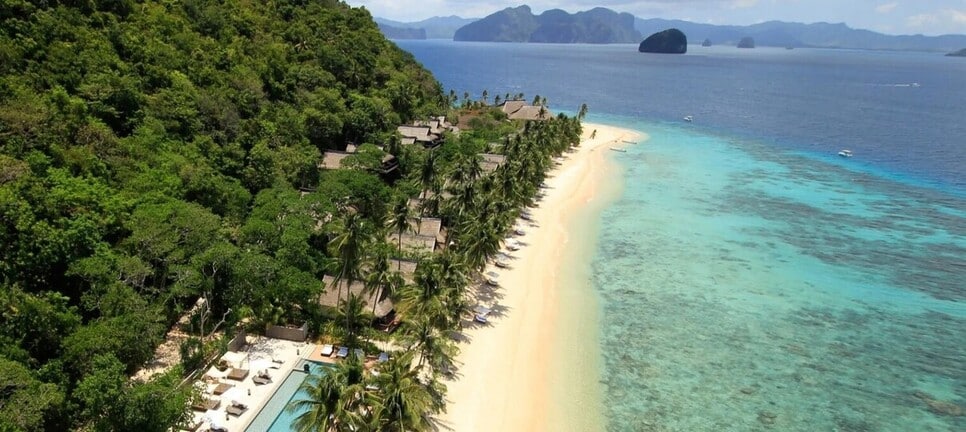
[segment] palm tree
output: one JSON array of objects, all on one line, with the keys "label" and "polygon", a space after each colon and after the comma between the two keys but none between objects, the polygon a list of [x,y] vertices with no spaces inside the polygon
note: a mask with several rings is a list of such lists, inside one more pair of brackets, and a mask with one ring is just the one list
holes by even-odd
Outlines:
[{"label": "palm tree", "polygon": [[365,325],[364,314],[364,301],[360,295],[349,292],[346,298],[339,305],[339,318],[345,325],[344,329],[346,333],[345,340],[346,345],[351,346],[356,346],[356,341],[358,334]]},{"label": "palm tree", "polygon": [[387,223],[387,227],[395,231],[398,235],[397,242],[397,249],[400,254],[402,252],[401,245],[402,236],[406,231],[413,232],[417,231],[412,223],[415,219],[409,206],[409,198],[404,194],[399,194],[396,198],[393,204]]},{"label": "palm tree", "polygon": [[372,234],[361,215],[354,211],[346,211],[346,215],[337,234],[329,243],[338,259],[334,262],[338,267],[338,273],[334,279],[333,284],[338,289],[337,302],[341,301],[342,295],[342,285],[346,286],[347,291],[353,281],[358,279],[361,265],[364,258],[365,249],[371,240]]},{"label": "palm tree", "polygon": [[358,431],[366,426],[365,409],[373,400],[366,390],[367,383],[362,362],[355,356],[350,356],[322,375],[309,375],[301,385],[299,390],[308,395],[303,399],[297,399],[290,402],[285,409],[290,413],[301,412],[296,418],[293,425],[298,432]]},{"label": "palm tree", "polygon": [[583,103],[580,107],[577,117],[578,122],[579,121],[584,119],[588,111],[588,107],[586,103]]},{"label": "palm tree", "polygon": [[392,246],[383,243],[375,249],[368,276],[366,278],[366,285],[367,291],[371,297],[373,305],[372,310],[374,316],[376,313],[376,307],[379,301],[386,295],[387,291],[389,296],[394,296],[397,288],[401,286],[403,282],[399,272],[401,268],[401,261],[396,271],[391,270],[390,257],[392,253]]},{"label": "palm tree", "polygon": [[396,357],[384,365],[379,376],[375,378],[374,383],[378,387],[375,408],[373,413],[380,431],[389,432],[397,432],[427,430],[432,428],[432,415],[439,413],[442,408],[434,396],[431,387],[421,381],[418,375],[418,369],[412,368],[412,352],[407,352]]}]

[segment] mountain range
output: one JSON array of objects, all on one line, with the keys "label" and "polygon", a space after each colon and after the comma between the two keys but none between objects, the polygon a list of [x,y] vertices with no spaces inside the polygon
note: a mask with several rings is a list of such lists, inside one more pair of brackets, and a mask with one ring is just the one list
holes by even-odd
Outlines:
[{"label": "mountain range", "polygon": [[380,28],[387,27],[391,30],[418,29],[425,30],[425,37],[396,37],[390,36],[387,32],[386,37],[400,39],[447,39],[452,40],[455,32],[460,28],[466,25],[479,20],[479,18],[463,18],[456,16],[448,16],[444,17],[434,17],[420,21],[412,22],[402,22],[390,20],[378,17],[374,18]]},{"label": "mountain range", "polygon": [[[603,8],[572,14],[559,10],[551,10],[535,16],[527,5],[499,11],[482,19],[463,18],[456,16],[436,17],[421,21],[407,23],[375,18],[380,27],[388,26],[400,29],[425,29],[427,39],[477,40],[515,42],[530,42],[639,43],[645,36],[670,28],[677,28],[686,34],[689,40],[696,42],[708,39],[715,45],[734,45],[744,37],[753,37],[757,46],[935,51],[940,52],[956,51],[966,46],[966,35],[925,36],[921,35],[888,35],[867,30],[850,28],[845,23],[817,23],[809,24],[772,21],[746,26],[704,24],[678,20],[632,18],[632,29],[625,22],[630,15]],[[399,39],[424,38],[417,32],[393,32],[383,29],[388,37]],[[589,29],[588,22],[594,23]]]},{"label": "mountain range", "polygon": [[587,11],[571,14],[559,9],[548,10],[539,15],[534,15],[528,5],[512,8],[507,8],[458,29],[452,38],[456,41],[560,43],[593,43],[597,44],[616,43],[638,43],[641,39],[641,33],[634,28],[634,16],[626,13],[620,13],[604,8],[595,8]]}]

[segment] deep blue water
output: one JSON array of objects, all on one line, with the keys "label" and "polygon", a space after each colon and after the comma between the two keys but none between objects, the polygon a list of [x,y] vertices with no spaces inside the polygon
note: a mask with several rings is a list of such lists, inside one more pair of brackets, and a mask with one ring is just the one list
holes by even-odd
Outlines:
[{"label": "deep blue water", "polygon": [[[651,139],[614,156],[625,169],[624,192],[602,215],[600,241],[592,262],[592,283],[601,300],[600,349],[602,356],[606,429],[617,431],[963,431],[966,426],[966,264],[966,61],[923,53],[711,48],[684,56],[641,55],[630,46],[594,46],[467,44],[434,41],[400,43],[435,73],[448,90],[547,96],[553,109],[575,111],[582,102],[591,107],[591,120],[641,130]],[[834,156],[843,147],[856,152],[852,160]],[[682,122],[683,115],[694,115],[694,124]]]},{"label": "deep blue water", "polygon": [[614,114],[654,121],[679,121],[684,115],[694,115],[696,129],[757,140],[768,144],[830,155],[845,147],[857,154],[852,164],[886,171],[912,180],[955,187],[961,195],[966,187],[966,61],[933,53],[761,48],[746,51],[728,47],[690,47],[690,54],[679,56],[639,54],[633,45],[574,45],[463,43],[443,41],[400,41],[396,42],[431,70],[447,91],[478,95],[485,89],[491,95],[525,92],[528,100],[537,94],[548,98],[551,108],[573,112],[584,102],[593,114]]}]

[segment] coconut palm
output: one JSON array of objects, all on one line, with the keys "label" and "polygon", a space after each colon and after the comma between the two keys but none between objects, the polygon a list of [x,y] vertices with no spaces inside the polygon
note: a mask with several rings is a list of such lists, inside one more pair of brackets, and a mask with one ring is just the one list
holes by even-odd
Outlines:
[{"label": "coconut palm", "polygon": [[442,407],[435,399],[431,388],[418,377],[418,369],[412,368],[412,353],[404,353],[386,363],[381,369],[381,374],[373,380],[378,389],[373,413],[380,431],[389,432],[397,432],[427,430],[432,428],[432,416],[440,412]]},{"label": "coconut palm", "polygon": [[355,346],[359,334],[366,324],[364,314],[364,309],[365,303],[362,297],[354,293],[349,292],[346,298],[339,303],[339,320],[344,324],[345,338],[345,344],[351,346]]},{"label": "coconut palm", "polygon": [[322,375],[309,375],[301,385],[300,390],[307,395],[304,399],[291,400],[285,409],[290,413],[301,412],[292,424],[298,432],[326,432],[363,430],[368,422],[365,416],[373,400],[366,390],[367,383],[363,365],[356,356],[350,356]]},{"label": "coconut palm", "polygon": [[374,316],[376,313],[376,306],[380,300],[387,295],[394,296],[398,288],[402,286],[403,281],[398,269],[394,271],[391,267],[390,258],[393,252],[392,247],[384,243],[379,247],[374,248],[372,256],[371,266],[365,280],[367,292],[371,297],[373,305],[371,310]]},{"label": "coconut palm", "polygon": [[352,282],[359,279],[361,265],[364,259],[366,248],[372,239],[372,233],[365,220],[359,213],[352,211],[347,211],[335,237],[333,237],[329,244],[337,258],[334,263],[338,268],[333,284],[339,291],[337,295],[337,302],[341,301],[343,284],[348,289]]},{"label": "coconut palm", "polygon": [[397,249],[400,254],[402,252],[401,243],[403,234],[407,231],[413,234],[416,230],[413,223],[415,219],[409,206],[409,199],[405,194],[400,194],[394,200],[389,217],[387,221],[387,227],[396,232],[398,236],[397,241]]}]

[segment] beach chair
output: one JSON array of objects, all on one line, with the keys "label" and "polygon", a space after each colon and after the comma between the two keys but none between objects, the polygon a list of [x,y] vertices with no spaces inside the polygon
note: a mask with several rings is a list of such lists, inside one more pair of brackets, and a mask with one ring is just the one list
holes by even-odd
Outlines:
[{"label": "beach chair", "polygon": [[257,375],[252,378],[253,382],[257,385],[263,385],[268,384],[272,382],[271,376],[266,373],[267,374],[261,374]]},{"label": "beach chair", "polygon": [[249,372],[247,369],[232,368],[227,377],[228,379],[238,381],[242,381],[248,376]]},{"label": "beach chair", "polygon": [[344,346],[340,347],[337,353],[337,357],[340,358],[345,358],[348,356],[349,352],[349,348]]},{"label": "beach chair", "polygon": [[226,410],[227,414],[238,417],[248,410],[248,406],[247,405],[235,403],[227,407]]},{"label": "beach chair", "polygon": [[218,424],[211,424],[209,427],[209,431],[212,432],[229,432],[228,428],[222,425]]},{"label": "beach chair", "polygon": [[383,363],[388,361],[389,359],[389,354],[386,352],[381,352],[378,357],[377,360],[378,363]]},{"label": "beach chair", "polygon": [[474,321],[480,323],[484,323],[484,324],[488,322],[487,316],[492,310],[483,306],[476,306],[474,309],[475,314],[474,315]]},{"label": "beach chair", "polygon": [[204,398],[192,405],[192,409],[196,411],[204,412],[217,409],[220,406],[221,400],[217,398]]},{"label": "beach chair", "polygon": [[212,393],[215,395],[220,395],[224,393],[235,386],[231,385],[233,384],[223,383],[219,383],[214,389]]},{"label": "beach chair", "polygon": [[324,357],[331,357],[334,351],[334,349],[333,345],[329,344],[325,344],[322,348],[320,354]]}]

